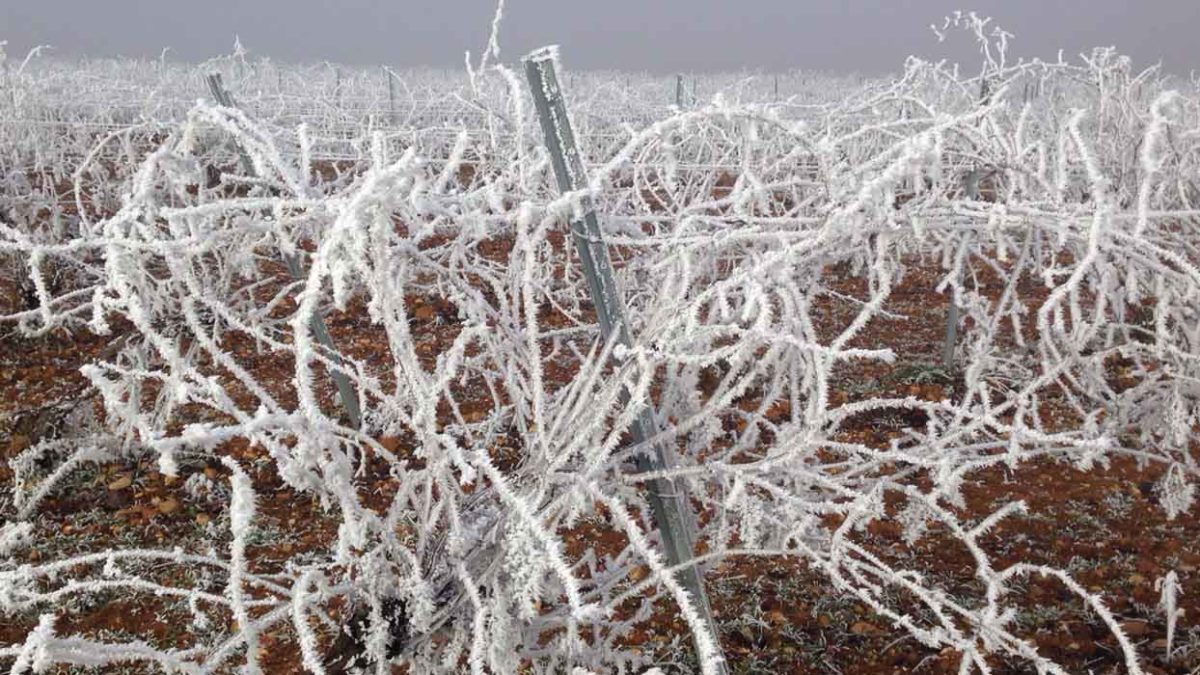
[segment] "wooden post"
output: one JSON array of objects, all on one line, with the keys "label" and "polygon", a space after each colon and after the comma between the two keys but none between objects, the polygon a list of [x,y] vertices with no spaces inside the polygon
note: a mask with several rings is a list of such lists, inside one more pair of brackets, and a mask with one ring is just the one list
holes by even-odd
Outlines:
[{"label": "wooden post", "polygon": [[[544,48],[524,57],[525,70],[559,189],[563,192],[573,192],[588,188],[586,170],[576,145],[564,98],[556,77],[553,48]],[[623,303],[596,213],[590,200],[585,198],[581,215],[570,223],[571,238],[579,258],[599,320],[602,338],[616,340],[619,345],[633,346]],[[674,566],[686,563],[694,557],[693,547],[695,524],[682,487],[675,480],[660,478],[649,481],[648,499],[670,564]],[[707,597],[700,569],[695,565],[688,565],[678,572],[678,581],[689,592],[714,644],[719,644],[719,634]],[[637,455],[637,468],[643,472],[661,471],[674,465],[668,447],[657,442],[648,452]],[[629,431],[634,445],[642,445],[658,431],[652,408],[645,406],[639,413]],[[723,660],[717,668],[720,673],[726,672]],[[623,392],[623,399],[628,402],[628,392]]]}]

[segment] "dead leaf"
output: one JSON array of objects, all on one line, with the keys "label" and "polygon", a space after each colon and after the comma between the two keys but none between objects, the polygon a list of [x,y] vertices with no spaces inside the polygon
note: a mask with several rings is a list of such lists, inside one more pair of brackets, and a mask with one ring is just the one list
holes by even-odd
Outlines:
[{"label": "dead leaf", "polygon": [[865,621],[857,621],[851,625],[849,629],[850,633],[857,635],[875,635],[880,633],[883,631],[877,626]]},{"label": "dead leaf", "polygon": [[1145,636],[1150,630],[1148,622],[1137,620],[1127,620],[1119,624],[1122,631],[1129,637],[1136,637]]}]

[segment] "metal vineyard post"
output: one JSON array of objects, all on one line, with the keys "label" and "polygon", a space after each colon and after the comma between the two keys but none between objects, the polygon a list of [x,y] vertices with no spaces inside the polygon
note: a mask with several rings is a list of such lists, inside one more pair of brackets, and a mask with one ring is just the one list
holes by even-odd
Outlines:
[{"label": "metal vineyard post", "polygon": [[[351,426],[357,429],[361,426],[362,415],[358,396],[345,373],[338,370],[330,370],[330,374],[335,384],[343,408]],[[319,312],[314,312],[309,321],[310,328],[318,342],[330,353],[331,358],[338,360],[338,353]],[[211,73],[207,79],[211,93],[219,105],[229,108],[237,108],[231,96],[224,87],[219,73]],[[298,255],[285,253],[281,256],[292,278],[300,281],[304,275]],[[255,174],[251,160],[244,150],[239,148],[239,158],[243,171],[251,176]]]},{"label": "metal vineyard post", "polygon": [[[563,95],[557,81],[552,48],[543,48],[524,58],[526,74],[560,191],[567,193],[587,189],[586,170],[575,142]],[[629,327],[607,249],[591,200],[585,196],[582,201],[582,214],[570,222],[571,238],[577,252],[598,317],[603,340],[615,339],[619,345],[632,346]],[[649,480],[648,499],[671,566],[683,565],[692,559],[695,524],[682,487],[669,477]],[[719,640],[719,633],[709,605],[700,569],[694,564],[679,569],[677,580],[693,596],[695,604],[714,641]],[[661,443],[655,443],[648,451],[637,456],[638,469],[643,472],[656,472],[672,467],[667,448]],[[629,431],[634,445],[642,445],[656,434],[657,426],[650,406],[645,406],[639,413]],[[722,662],[720,672],[726,671]]]}]

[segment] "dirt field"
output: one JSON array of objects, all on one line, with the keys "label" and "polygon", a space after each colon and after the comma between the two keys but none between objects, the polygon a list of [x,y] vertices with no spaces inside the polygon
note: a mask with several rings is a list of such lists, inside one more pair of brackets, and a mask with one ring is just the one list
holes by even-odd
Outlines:
[{"label": "dirt field", "polygon": [[[1147,673],[1186,674],[1200,666],[1200,523],[1193,513],[1170,521],[1156,504],[1159,469],[1120,459],[1085,472],[1065,464],[1045,462],[980,472],[966,487],[964,517],[981,516],[1010,501],[1025,500],[1029,512],[1007,519],[982,542],[998,568],[1019,561],[1063,568],[1117,613],[1127,634],[1136,641]],[[957,673],[957,655],[926,649],[862,605],[830,592],[826,578],[800,562],[740,557],[727,560],[708,573],[708,589],[722,629],[721,641],[736,673]],[[183,486],[189,476],[200,472],[216,479],[227,471],[218,464],[184,465],[179,480],[159,475],[152,458],[130,455],[127,459],[81,469],[45,503],[37,522],[37,545],[24,554],[29,561],[87,551],[136,546],[188,549],[228,529],[224,499],[190,496]],[[98,403],[87,391],[78,368],[120,346],[122,327],[112,337],[59,333],[33,340],[0,331],[0,454],[6,460],[73,423],[69,412]],[[837,403],[887,393],[937,400],[954,396],[955,374],[935,367],[946,309],[945,297],[932,292],[936,269],[910,272],[889,302],[889,311],[909,316],[906,321],[877,321],[855,342],[897,350],[897,363],[844,370],[833,395]],[[1044,654],[1078,673],[1123,673],[1117,644],[1096,616],[1075,602],[1057,580],[1035,578],[1022,585],[1015,633],[1033,638]],[[287,559],[326,547],[334,539],[336,522],[323,516],[318,506],[282,487],[262,449],[232,441],[218,450],[254,468],[260,515],[249,555],[255,573],[279,572]],[[58,629],[113,640],[151,639],[161,645],[187,646],[188,612],[157,597],[111,597],[106,602],[62,607]],[[970,556],[961,545],[935,531],[909,546],[897,522],[880,520],[871,526],[868,541],[878,556],[939,577],[953,593],[979,594]],[[671,606],[662,605],[651,620],[639,626],[629,647],[661,659],[665,670],[689,660],[690,643]],[[442,299],[411,297],[413,329],[422,358],[434,360],[456,335],[453,313]],[[359,310],[328,318],[336,342],[350,354],[369,361],[373,352],[384,353]],[[289,361],[254,352],[251,344],[230,344],[263,383],[289,405]],[[883,414],[854,421],[846,439],[881,447],[921,420]],[[1165,657],[1167,627],[1155,583],[1172,569],[1182,582],[1181,614],[1172,660]],[[296,672],[301,668],[291,633],[268,634],[260,647],[271,672]],[[589,547],[620,546],[617,534],[587,522],[566,537],[574,555]],[[37,616],[0,625],[1,643],[20,643]],[[367,470],[363,487],[388,493],[388,476]],[[502,443],[496,446],[497,463],[518,461],[522,448]],[[406,438],[381,438],[387,448],[403,455]],[[862,292],[852,277],[837,282],[848,295]],[[12,470],[0,463],[0,485],[12,485]],[[1022,667],[996,662],[996,673],[1022,673]],[[20,303],[19,290],[5,287],[6,302]],[[838,306],[830,303],[830,326],[837,325]],[[484,416],[487,409],[466,409],[464,415]],[[498,256],[507,244],[495,242]]]}]

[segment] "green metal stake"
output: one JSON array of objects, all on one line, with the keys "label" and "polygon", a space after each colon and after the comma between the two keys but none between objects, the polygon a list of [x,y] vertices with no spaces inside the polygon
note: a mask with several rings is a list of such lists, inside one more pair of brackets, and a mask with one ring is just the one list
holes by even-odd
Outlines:
[{"label": "green metal stake", "polygon": [[[563,192],[573,192],[587,188],[586,170],[576,145],[564,98],[557,79],[552,48],[543,48],[524,58],[526,74],[559,188]],[[633,346],[621,294],[616,283],[610,258],[591,200],[584,200],[583,215],[570,223],[571,235],[597,312],[603,340],[615,339],[619,345]],[[676,566],[692,561],[695,524],[683,490],[673,479],[660,478],[649,481],[648,499],[670,564]],[[715,643],[719,644],[719,633],[709,604],[700,569],[695,565],[689,565],[679,570],[677,579],[690,594]],[[672,467],[667,448],[661,443],[655,443],[648,453],[637,455],[637,467],[642,472],[661,471]],[[658,431],[653,412],[648,405],[640,411],[629,432],[635,445],[642,445]],[[723,661],[717,670],[726,672]],[[628,401],[628,392],[624,392],[623,399]]]},{"label": "green metal stake", "polygon": [[[330,374],[335,384],[343,408],[351,426],[356,429],[360,428],[362,418],[360,404],[357,394],[346,373],[340,370],[332,369]],[[338,353],[322,317],[318,310],[309,319],[310,329],[319,343],[329,352],[332,358],[338,361]],[[231,96],[224,87],[219,73],[211,73],[207,79],[210,92],[219,105],[229,108],[237,107]],[[298,255],[283,253],[282,258],[292,278],[301,281],[305,276]],[[255,175],[252,161],[243,149],[238,147],[239,161],[244,172],[248,175]]]}]

